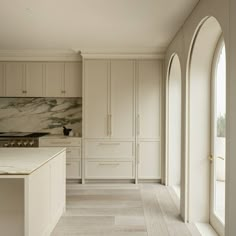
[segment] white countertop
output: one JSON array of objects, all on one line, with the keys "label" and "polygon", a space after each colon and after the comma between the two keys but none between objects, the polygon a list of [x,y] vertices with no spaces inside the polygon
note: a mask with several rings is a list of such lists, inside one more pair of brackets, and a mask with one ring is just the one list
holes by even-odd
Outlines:
[{"label": "white countertop", "polygon": [[0,148],[0,175],[28,175],[43,165],[47,162],[52,159],[57,155],[66,150],[65,148],[57,147],[51,147],[49,148]]}]

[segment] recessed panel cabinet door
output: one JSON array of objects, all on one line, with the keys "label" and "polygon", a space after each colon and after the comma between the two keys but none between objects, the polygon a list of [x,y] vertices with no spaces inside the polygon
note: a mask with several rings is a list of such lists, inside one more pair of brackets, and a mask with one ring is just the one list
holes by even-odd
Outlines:
[{"label": "recessed panel cabinet door", "polygon": [[112,60],[111,63],[111,113],[110,120],[111,138],[134,138],[134,110],[135,106],[134,101],[134,62],[130,60]]},{"label": "recessed panel cabinet door", "polygon": [[6,63],[6,96],[11,97],[20,97],[25,96],[25,92],[24,87],[25,87],[24,74],[24,64],[22,63],[16,62],[8,62],[10,63]]},{"label": "recessed panel cabinet door", "polygon": [[139,157],[138,158],[139,162],[139,166],[138,171],[139,179],[160,179],[161,177],[161,163],[160,146],[160,142],[152,141],[142,141],[144,142],[139,142],[138,153]]},{"label": "recessed panel cabinet door", "polygon": [[0,96],[4,96],[5,95],[4,80],[4,64],[2,63],[0,63]]},{"label": "recessed panel cabinet door", "polygon": [[151,61],[148,60],[144,61],[140,61],[138,65],[138,122],[138,134],[139,138],[160,138],[160,121],[161,115],[160,117],[161,111],[160,106],[161,98],[160,94],[161,88],[161,77],[162,79],[161,63],[158,61]]},{"label": "recessed panel cabinet door", "polygon": [[43,63],[33,62],[31,63],[27,63],[26,66],[26,96],[33,97],[41,97],[44,95],[43,92],[43,85],[44,87],[43,78],[44,80],[43,75]]},{"label": "recessed panel cabinet door", "polygon": [[82,97],[82,63],[75,63],[69,62],[71,63],[65,63],[65,96],[68,97]]},{"label": "recessed panel cabinet door", "polygon": [[46,97],[63,97],[65,96],[64,83],[64,76],[65,68],[64,63],[47,63],[46,66]]},{"label": "recessed panel cabinet door", "polygon": [[108,73],[109,75],[108,66],[108,61],[104,60],[85,60],[84,83],[84,87],[85,105],[84,109],[85,113],[85,120],[86,120],[84,129],[85,133],[85,138],[105,138],[109,136],[108,117],[108,78],[109,80]]}]

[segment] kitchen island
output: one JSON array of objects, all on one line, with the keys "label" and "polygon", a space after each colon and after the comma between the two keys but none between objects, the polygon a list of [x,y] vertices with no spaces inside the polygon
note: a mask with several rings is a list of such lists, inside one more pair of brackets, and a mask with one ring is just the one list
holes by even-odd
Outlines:
[{"label": "kitchen island", "polygon": [[6,236],[38,236],[49,235],[52,231],[65,209],[65,168],[66,148],[1,148],[0,151],[0,234]]}]

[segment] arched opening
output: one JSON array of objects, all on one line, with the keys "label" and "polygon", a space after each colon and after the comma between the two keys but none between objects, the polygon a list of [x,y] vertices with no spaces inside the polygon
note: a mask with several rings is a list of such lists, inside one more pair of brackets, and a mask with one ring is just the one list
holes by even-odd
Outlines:
[{"label": "arched opening", "polygon": [[167,157],[167,184],[173,187],[180,201],[181,167],[181,67],[180,63],[179,58],[175,53],[170,60],[168,71],[167,86],[167,114],[168,118],[167,119],[167,151],[166,149]]},{"label": "arched opening", "polygon": [[219,234],[223,234],[223,229],[219,224],[212,221],[212,197],[214,193],[211,187],[212,183],[211,179],[215,164],[215,160],[212,160],[212,154],[214,157],[213,147],[214,139],[212,134],[214,121],[212,115],[214,98],[213,95],[215,93],[214,86],[212,86],[212,67],[214,59],[215,51],[222,33],[221,27],[217,20],[213,17],[208,17],[203,20],[197,29],[192,41],[192,43],[189,54],[188,67],[187,95],[188,103],[188,129],[188,147],[187,153],[188,173],[188,220],[191,222],[211,223]]}]

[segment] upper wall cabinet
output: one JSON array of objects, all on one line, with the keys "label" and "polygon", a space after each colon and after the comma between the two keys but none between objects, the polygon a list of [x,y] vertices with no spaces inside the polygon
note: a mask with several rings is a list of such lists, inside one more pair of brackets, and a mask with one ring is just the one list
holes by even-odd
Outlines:
[{"label": "upper wall cabinet", "polygon": [[60,62],[19,62],[4,62],[0,64],[0,96],[15,97],[82,97],[82,62],[66,62],[68,63]]},{"label": "upper wall cabinet", "polygon": [[9,62],[11,63],[6,63],[5,71],[6,81],[6,96],[13,96],[22,97],[26,96],[25,81],[25,68],[24,63],[19,63]]},{"label": "upper wall cabinet", "polygon": [[44,67],[43,63],[37,63],[31,62],[33,63],[27,63],[26,66],[26,82],[25,86],[26,96],[31,97],[40,97],[44,96],[44,73]]},{"label": "upper wall cabinet", "polygon": [[82,97],[82,64],[80,63],[75,63],[71,62],[69,63],[65,63],[65,96],[76,97]]},{"label": "upper wall cabinet", "polygon": [[56,97],[64,97],[65,95],[64,81],[65,75],[65,68],[64,63],[47,63],[46,66],[46,97],[51,97],[49,96]]},{"label": "upper wall cabinet", "polygon": [[10,62],[4,65],[3,63],[3,69],[5,65],[5,85],[6,83],[5,89],[5,95],[9,97],[42,97],[43,95],[43,64],[41,63],[24,63],[14,62]]},{"label": "upper wall cabinet", "polygon": [[47,63],[46,66],[46,96],[49,97],[49,96],[56,97],[81,97],[82,95],[82,68],[81,63]]}]

